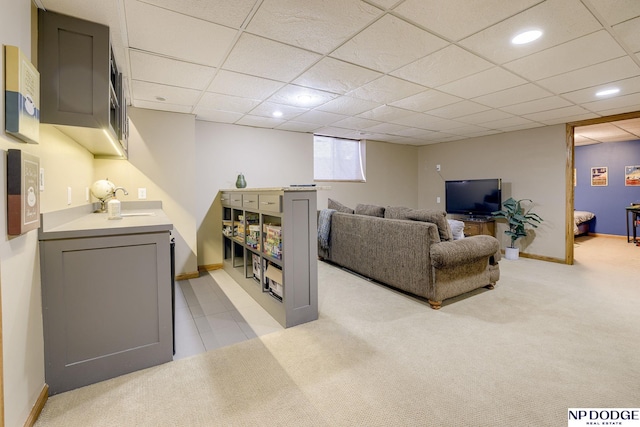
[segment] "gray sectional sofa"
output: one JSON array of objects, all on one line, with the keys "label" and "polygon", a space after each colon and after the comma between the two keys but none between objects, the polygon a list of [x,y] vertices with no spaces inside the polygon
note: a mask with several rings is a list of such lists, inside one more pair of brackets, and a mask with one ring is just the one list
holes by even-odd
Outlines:
[{"label": "gray sectional sofa", "polygon": [[[427,299],[432,308],[439,309],[443,301],[482,287],[492,289],[499,278],[500,249],[498,240],[490,236],[475,236],[453,241],[445,212],[433,210],[417,210],[401,207],[384,207],[368,205],[358,205],[354,210],[330,199],[328,209],[319,213],[319,239],[318,252],[321,259],[344,267],[354,272],[395,288]],[[330,228],[326,222],[330,218]]]}]

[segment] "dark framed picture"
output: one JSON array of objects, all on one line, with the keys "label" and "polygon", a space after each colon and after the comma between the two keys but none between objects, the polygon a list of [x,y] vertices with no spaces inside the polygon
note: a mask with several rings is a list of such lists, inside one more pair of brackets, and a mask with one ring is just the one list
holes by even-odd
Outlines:
[{"label": "dark framed picture", "polygon": [[40,221],[39,178],[39,158],[17,149],[7,149],[7,235],[20,235],[39,227]]}]

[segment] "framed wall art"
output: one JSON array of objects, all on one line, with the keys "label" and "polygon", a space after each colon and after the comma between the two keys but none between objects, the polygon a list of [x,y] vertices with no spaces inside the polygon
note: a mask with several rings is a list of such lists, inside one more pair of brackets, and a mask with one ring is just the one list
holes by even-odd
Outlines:
[{"label": "framed wall art", "polygon": [[40,226],[40,206],[38,181],[39,177],[40,166],[38,157],[25,153],[18,149],[7,149],[7,234],[14,236],[23,234]]},{"label": "framed wall art", "polygon": [[29,143],[38,143],[39,139],[40,107],[40,74],[18,47],[5,45],[4,49],[5,57],[5,128],[7,133]]},{"label": "framed wall art", "polygon": [[591,167],[591,186],[608,186],[608,167]]},{"label": "framed wall art", "polygon": [[636,165],[634,166],[625,166],[625,186],[640,186],[640,165]]}]

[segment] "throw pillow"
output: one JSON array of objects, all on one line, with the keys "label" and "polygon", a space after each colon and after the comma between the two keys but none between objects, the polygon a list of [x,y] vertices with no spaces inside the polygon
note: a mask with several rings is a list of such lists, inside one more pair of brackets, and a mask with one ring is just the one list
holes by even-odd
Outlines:
[{"label": "throw pillow", "polygon": [[457,220],[451,219],[446,220],[449,224],[452,233],[453,239],[453,240],[457,240],[462,239],[465,237],[463,232],[464,228],[464,222]]},{"label": "throw pillow", "polygon": [[438,210],[432,210],[426,209],[424,210],[412,210],[406,214],[407,219],[429,222],[436,224],[437,226],[441,241],[448,241],[453,240],[452,232],[446,219],[446,212]]},{"label": "throw pillow", "polygon": [[355,210],[344,205],[339,202],[329,198],[328,201],[328,209],[333,209],[339,212],[351,214],[353,214]]},{"label": "throw pillow", "polygon": [[385,208],[381,206],[372,205],[364,204],[358,204],[355,209],[355,214],[371,216],[384,218]]}]

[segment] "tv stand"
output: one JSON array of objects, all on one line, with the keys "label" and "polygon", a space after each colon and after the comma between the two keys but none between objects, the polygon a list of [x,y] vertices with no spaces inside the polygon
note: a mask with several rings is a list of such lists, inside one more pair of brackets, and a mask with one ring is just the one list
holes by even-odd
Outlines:
[{"label": "tv stand", "polygon": [[487,235],[495,237],[495,220],[490,217],[467,217],[459,219],[464,222],[464,235],[467,236],[483,235]]}]

